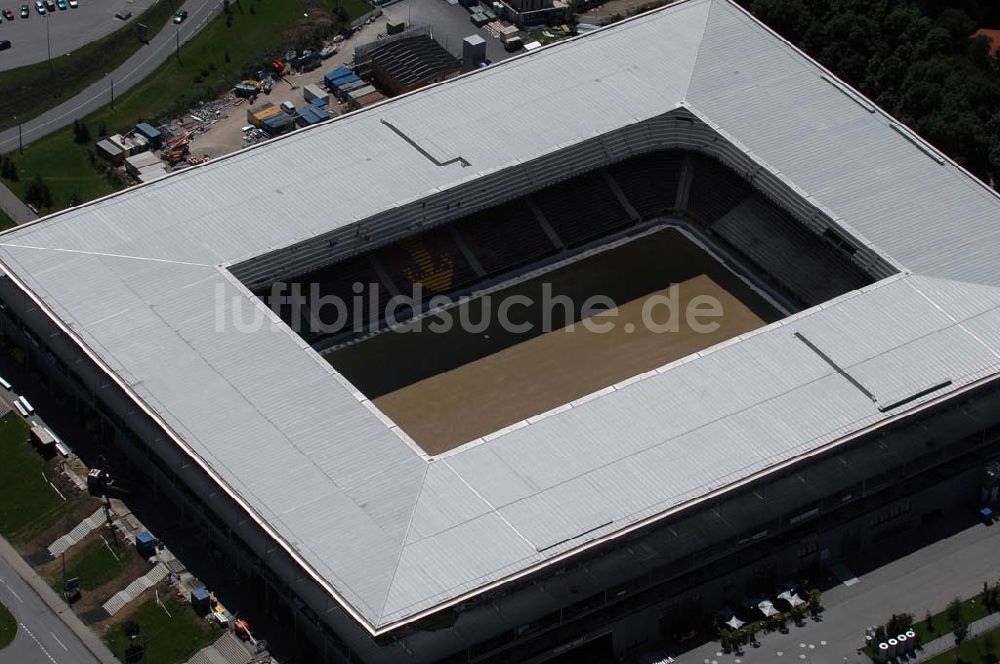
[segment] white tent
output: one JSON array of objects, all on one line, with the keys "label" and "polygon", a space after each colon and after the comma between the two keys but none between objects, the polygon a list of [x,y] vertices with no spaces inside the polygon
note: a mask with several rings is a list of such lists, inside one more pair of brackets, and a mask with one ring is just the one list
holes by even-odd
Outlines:
[{"label": "white tent", "polygon": [[787,601],[792,607],[798,606],[804,604],[804,600],[801,599],[794,591],[790,590],[786,590],[778,595],[777,598]]}]

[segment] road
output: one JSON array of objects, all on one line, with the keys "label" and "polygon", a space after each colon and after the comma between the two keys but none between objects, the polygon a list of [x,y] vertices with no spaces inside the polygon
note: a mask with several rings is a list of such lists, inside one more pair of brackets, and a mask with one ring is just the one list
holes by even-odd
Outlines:
[{"label": "road", "polygon": [[[22,139],[25,145],[63,127],[109,103],[111,99],[111,81],[113,80],[115,95],[120,95],[142,80],[167,59],[173,56],[178,32],[182,45],[202,28],[213,15],[222,10],[222,0],[187,0],[181,7],[189,12],[189,18],[179,26],[169,25],[159,32],[148,45],[142,47],[108,76],[87,87],[79,94],[37,117],[22,124]],[[0,154],[18,150],[18,127],[13,127],[0,133]]]},{"label": "road", "polygon": [[[0,54],[0,71],[45,61],[50,50],[53,60],[122,27],[123,23],[113,15],[120,11],[130,11],[133,15],[132,22],[156,0],[80,0],[78,7],[39,15],[33,6],[35,0],[1,0],[0,7],[11,9],[15,15],[14,21],[4,20],[0,28],[0,38],[12,41],[12,48]],[[28,4],[31,8],[27,19],[21,18],[19,10],[21,4]]]},{"label": "road", "polygon": [[[94,656],[77,636],[21,576],[5,555],[0,555],[0,598],[18,621],[18,630],[14,641],[0,653],[0,662],[22,664],[94,664],[114,661],[107,652],[100,660]],[[53,592],[39,579],[39,583],[58,601]],[[72,616],[72,611],[63,604],[62,611]]]}]

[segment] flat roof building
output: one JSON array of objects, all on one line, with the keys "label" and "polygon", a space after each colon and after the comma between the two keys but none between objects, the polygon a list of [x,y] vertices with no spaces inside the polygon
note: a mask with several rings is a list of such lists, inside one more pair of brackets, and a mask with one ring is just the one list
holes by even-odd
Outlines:
[{"label": "flat roof building", "polygon": [[[583,639],[612,637],[618,653],[688,611],[692,586],[734,573],[732,553],[773,544],[776,537],[809,542],[802,559],[834,558],[868,542],[880,507],[920,495],[906,509],[915,519],[950,506],[979,480],[983,458],[996,453],[1000,359],[1000,197],[918,136],[728,0],[686,0],[575,38],[6,231],[0,237],[0,297],[7,307],[3,324],[56,358],[50,368],[118,430],[126,454],[199,512],[239,569],[270,587],[305,617],[297,622],[330,662],[537,662]],[[736,251],[779,225],[792,247],[821,245],[867,279],[849,290],[815,296],[779,319],[433,455],[256,297],[259,290],[471,218],[589,177],[608,183],[631,225],[648,222],[629,176],[643,159],[662,159],[650,168],[679,192],[666,207],[676,212],[702,205],[695,182],[735,177],[746,197],[731,204],[714,192],[690,226]],[[371,57],[401,93],[440,78],[406,64],[413,44],[396,40]],[[752,256],[776,282],[800,277],[778,273],[797,263]],[[701,609],[726,596],[721,583],[700,594]],[[830,540],[800,530],[820,520],[829,524]],[[506,231],[507,218],[495,222],[510,243],[528,233]],[[555,236],[555,205],[541,235]],[[948,467],[933,484],[919,474]]]}]

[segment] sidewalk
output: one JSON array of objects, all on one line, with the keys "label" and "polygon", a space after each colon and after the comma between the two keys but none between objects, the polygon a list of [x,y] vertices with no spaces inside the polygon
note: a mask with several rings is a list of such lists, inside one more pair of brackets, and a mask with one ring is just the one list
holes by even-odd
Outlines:
[{"label": "sidewalk", "polygon": [[[913,661],[916,664],[933,658],[956,647],[953,634],[949,633],[925,644],[919,649]],[[980,634],[1000,626],[1000,613],[994,613],[974,622],[969,625],[969,632],[967,640],[971,640]]]},{"label": "sidewalk", "polygon": [[57,594],[36,574],[5,539],[0,536],[0,556],[21,578],[81,642],[88,651],[102,664],[118,664],[118,660],[93,631],[86,627],[82,622]]},{"label": "sidewalk", "polygon": [[38,216],[28,208],[26,204],[19,199],[3,182],[0,182],[0,210],[3,210],[15,223],[19,225],[38,218]]}]

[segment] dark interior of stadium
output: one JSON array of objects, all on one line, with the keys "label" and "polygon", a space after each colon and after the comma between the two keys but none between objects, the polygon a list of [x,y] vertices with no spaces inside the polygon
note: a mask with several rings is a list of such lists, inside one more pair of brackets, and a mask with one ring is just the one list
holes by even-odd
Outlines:
[{"label": "dark interior of stadium", "polygon": [[[875,281],[850,258],[854,247],[848,238],[817,235],[719,161],[699,153],[673,150],[642,155],[571,178],[535,192],[296,277],[289,287],[304,295],[303,306],[278,308],[277,313],[351,382],[433,455],[656,367]],[[509,349],[581,320],[588,296],[607,296],[626,314],[624,305],[668,288],[674,283],[734,297],[737,321],[717,336],[702,336],[669,349],[640,350],[643,361],[623,362],[629,345],[605,339],[605,345],[565,349],[567,364],[591,363],[600,377],[566,374],[576,388],[564,391],[549,383],[541,401],[521,384],[496,368],[543,365],[530,357],[552,358],[553,350],[543,344],[514,356]],[[492,406],[496,417],[464,411],[461,403],[434,415],[411,404],[463,399],[502,400],[503,395],[471,388],[500,381],[532,403],[527,408]],[[526,296],[534,303],[517,312],[530,329],[514,331],[499,324],[498,307],[511,295]],[[485,419],[481,426],[446,431],[426,421],[452,419],[463,411],[468,419]],[[545,308],[544,286],[551,297],[566,296],[574,303],[568,316],[564,307]],[[478,361],[481,366],[429,383],[432,379]],[[442,310],[450,314],[451,326],[433,325]],[[614,361],[602,366],[597,356],[614,352]],[[540,366],[539,370],[562,375],[563,367]],[[267,303],[271,287],[255,291]],[[418,395],[405,390],[419,383],[425,390]],[[712,285],[691,281],[706,274]],[[341,308],[323,303],[342,302]]]}]

